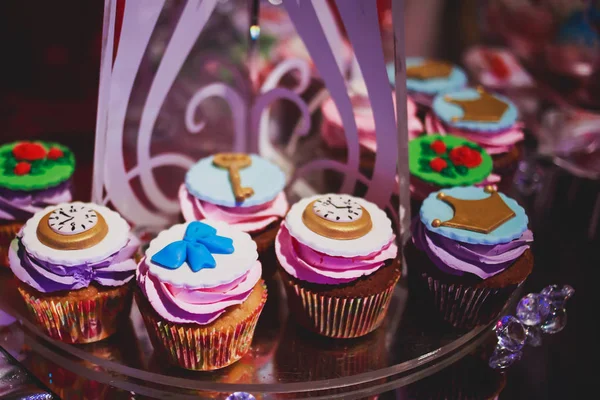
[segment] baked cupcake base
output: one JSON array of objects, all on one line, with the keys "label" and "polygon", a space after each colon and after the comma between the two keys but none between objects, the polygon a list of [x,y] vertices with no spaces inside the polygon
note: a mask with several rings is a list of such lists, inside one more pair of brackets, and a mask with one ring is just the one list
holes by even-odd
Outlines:
[{"label": "baked cupcake base", "polygon": [[207,371],[223,368],[235,362],[244,356],[249,350],[258,319],[267,299],[267,287],[261,279],[254,287],[248,298],[241,304],[228,308],[226,312],[211,323],[206,325],[175,323],[168,321],[159,315],[140,291],[136,291],[136,299],[155,350],[159,356],[171,364],[188,370]]},{"label": "baked cupcake base", "polygon": [[17,222],[6,222],[4,223],[0,223],[0,267],[9,267],[8,252],[10,244],[23,225],[23,223]]},{"label": "baked cupcake base", "polygon": [[504,307],[512,294],[526,279],[533,269],[533,256],[530,249],[526,250],[512,265],[500,273],[487,279],[481,279],[474,275],[466,273],[461,276],[452,275],[444,273],[437,268],[425,253],[416,248],[410,240],[405,248],[405,255],[409,270],[408,274],[411,288],[417,294],[422,295],[439,313],[442,319],[456,328],[470,329],[478,325],[490,323],[497,317]]},{"label": "baked cupcake base", "polygon": [[281,223],[281,219],[272,223],[267,227],[259,232],[251,233],[252,238],[257,245],[257,249],[262,266],[262,277],[266,279],[273,277],[277,269],[277,263],[274,242]]},{"label": "baked cupcake base", "polygon": [[298,323],[307,329],[324,336],[335,338],[354,338],[366,335],[376,329],[383,321],[390,303],[395,286],[400,277],[400,263],[398,259],[387,261],[385,266],[370,275],[362,277],[349,283],[337,285],[322,285],[299,280],[280,268],[280,272],[287,293],[290,310]]},{"label": "baked cupcake base", "polygon": [[132,300],[132,283],[127,284],[116,287],[105,287],[94,283],[83,289],[50,293],[42,293],[19,281],[18,290],[23,298],[33,320],[49,337],[67,343],[90,343],[102,340],[110,336],[116,332],[123,318],[128,318]]}]

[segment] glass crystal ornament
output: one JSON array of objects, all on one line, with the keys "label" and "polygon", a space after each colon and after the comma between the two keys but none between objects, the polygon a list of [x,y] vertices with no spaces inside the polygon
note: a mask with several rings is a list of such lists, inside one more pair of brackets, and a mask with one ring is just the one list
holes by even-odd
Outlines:
[{"label": "glass crystal ornament", "polygon": [[526,329],[527,338],[526,340],[526,344],[531,346],[533,347],[537,347],[541,346],[542,342],[542,334],[543,332],[539,327],[535,326],[528,326]]},{"label": "glass crystal ornament", "polygon": [[567,300],[572,297],[575,291],[570,285],[561,285],[563,286],[556,285],[550,285],[541,290],[540,294],[547,297],[550,302],[555,307],[562,308]]},{"label": "glass crystal ornament", "polygon": [[502,369],[506,368],[510,366],[517,361],[521,359],[522,355],[522,351],[512,352],[506,349],[500,348],[496,348],[489,361],[489,367],[496,369]]},{"label": "glass crystal ornament", "polygon": [[546,320],[552,309],[547,297],[540,294],[531,293],[521,299],[516,308],[516,316],[522,323],[528,326],[532,326],[537,325]]},{"label": "glass crystal ornament", "polygon": [[565,309],[560,307],[553,307],[551,312],[547,319],[542,323],[540,327],[542,331],[549,334],[553,334],[561,331],[566,326],[567,320],[567,314]]},{"label": "glass crystal ornament", "polygon": [[532,293],[522,297],[516,308],[516,317],[509,315],[503,317],[496,322],[495,330],[497,341],[496,348],[489,361],[489,367],[497,369],[505,369],[521,358],[523,347],[527,344],[533,347],[539,347],[542,343],[542,333],[553,334],[563,330],[567,321],[567,314],[564,306],[566,302],[574,293],[574,289],[568,285],[551,285],[544,288],[539,294]]},{"label": "glass crystal ornament", "polygon": [[524,347],[527,337],[525,328],[519,320],[513,316],[505,316],[496,323],[495,330],[498,340],[498,345],[501,347],[513,352],[519,351]]},{"label": "glass crystal ornament", "polygon": [[234,392],[225,399],[228,400],[256,400],[255,396],[249,393],[245,392]]}]

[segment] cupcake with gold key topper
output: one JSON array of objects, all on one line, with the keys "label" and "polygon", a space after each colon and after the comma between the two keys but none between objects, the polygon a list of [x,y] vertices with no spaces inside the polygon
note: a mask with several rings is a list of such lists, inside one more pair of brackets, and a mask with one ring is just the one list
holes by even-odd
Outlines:
[{"label": "cupcake with gold key topper", "polygon": [[258,155],[241,153],[219,153],[200,160],[187,172],[184,184],[180,186],[179,197],[183,217],[187,222],[206,219],[224,222],[251,235],[258,247],[259,255],[265,269],[264,273],[267,277],[274,272],[275,258],[273,245],[278,228],[289,207],[286,196],[283,190],[286,182],[284,173],[279,167]]},{"label": "cupcake with gold key topper", "polygon": [[410,281],[414,293],[423,295],[437,310],[443,319],[456,327],[467,328],[494,321],[516,288],[521,285],[532,271],[533,259],[530,247],[534,235],[528,228],[528,218],[523,208],[514,200],[490,187],[480,188],[471,186],[448,188],[431,194],[423,203],[419,216],[413,220],[412,229],[413,238],[406,248],[405,254],[408,265]]},{"label": "cupcake with gold key topper", "polygon": [[139,245],[138,240],[131,234],[129,225],[119,214],[105,207],[91,203],[73,202],[48,207],[36,213],[26,223],[11,244],[9,251],[10,266],[19,283],[18,288],[34,321],[51,338],[69,343],[89,343],[104,339],[115,333],[124,318],[128,318],[132,297],[131,283],[137,266],[133,258]]},{"label": "cupcake with gold key topper", "polygon": [[321,335],[336,338],[353,338],[363,336],[374,330],[383,322],[395,285],[400,277],[400,264],[397,258],[397,248],[391,222],[383,211],[374,204],[363,199],[343,194],[327,194],[306,198],[292,206],[277,236],[275,246],[282,279],[286,287],[291,314],[304,327]]}]

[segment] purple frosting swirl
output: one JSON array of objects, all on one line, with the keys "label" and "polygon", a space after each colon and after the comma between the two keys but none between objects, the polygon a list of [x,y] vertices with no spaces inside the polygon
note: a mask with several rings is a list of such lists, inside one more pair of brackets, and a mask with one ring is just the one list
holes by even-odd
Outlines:
[{"label": "purple frosting swirl", "polygon": [[84,263],[73,266],[64,266],[37,259],[27,252],[19,238],[15,239],[16,243],[12,244],[9,253],[11,268],[17,278],[40,292],[47,293],[65,290],[74,290],[88,287],[93,280],[104,286],[120,286],[131,280],[134,276],[136,264],[132,257],[135,253],[139,243],[135,237],[131,236],[129,241],[125,247],[101,261],[94,263]]},{"label": "purple frosting swirl", "polygon": [[507,268],[530,247],[528,243],[533,242],[533,233],[527,229],[519,238],[507,243],[492,245],[471,244],[455,241],[430,231],[426,228],[419,218],[415,218],[412,223],[413,242],[417,248],[425,252],[433,263],[443,272],[460,276],[466,273],[474,274],[482,279],[486,279],[499,273]]},{"label": "purple frosting swirl", "polygon": [[39,211],[51,205],[59,204],[65,202],[70,202],[72,197],[71,189],[72,186],[71,179],[56,186],[42,190],[30,191],[16,191],[0,187],[0,221],[25,221],[32,217],[35,212]]}]

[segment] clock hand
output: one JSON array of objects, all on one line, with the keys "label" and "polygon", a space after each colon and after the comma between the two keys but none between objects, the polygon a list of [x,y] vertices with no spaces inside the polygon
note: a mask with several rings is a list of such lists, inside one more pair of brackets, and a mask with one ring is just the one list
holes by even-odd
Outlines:
[{"label": "clock hand", "polygon": [[74,217],[72,217],[59,223],[59,225],[61,225],[65,224],[65,223],[70,221],[74,219]]},{"label": "clock hand", "polygon": [[69,217],[71,216],[65,213],[61,210],[60,213],[61,214],[65,216],[65,217]]}]

